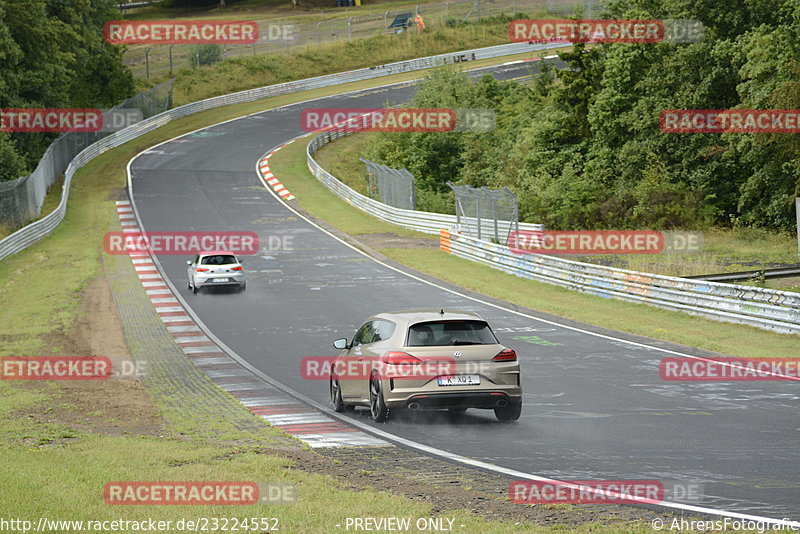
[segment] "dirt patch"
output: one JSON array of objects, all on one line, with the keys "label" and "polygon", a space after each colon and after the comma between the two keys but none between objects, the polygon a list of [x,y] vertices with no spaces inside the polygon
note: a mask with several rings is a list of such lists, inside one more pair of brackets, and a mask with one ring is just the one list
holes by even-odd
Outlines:
[{"label": "dirt patch", "polygon": [[385,248],[409,248],[413,249],[428,248],[439,248],[439,240],[435,237],[416,237],[402,236],[392,233],[375,233],[373,234],[359,234],[354,237],[360,242],[370,248],[377,250]]},{"label": "dirt patch", "polygon": [[[49,347],[59,347],[58,354],[73,356],[107,356],[111,361],[115,376],[107,380],[54,381],[57,389],[55,402],[44,407],[40,406],[25,411],[20,415],[36,422],[61,424],[78,431],[116,435],[161,435],[165,426],[156,406],[146,392],[141,382],[135,375],[137,367],[131,359],[124,338],[109,285],[105,277],[101,274],[81,294],[82,307],[76,324],[72,331],[65,334],[51,334],[47,339]],[[43,386],[33,381],[20,386],[34,388]]]}]

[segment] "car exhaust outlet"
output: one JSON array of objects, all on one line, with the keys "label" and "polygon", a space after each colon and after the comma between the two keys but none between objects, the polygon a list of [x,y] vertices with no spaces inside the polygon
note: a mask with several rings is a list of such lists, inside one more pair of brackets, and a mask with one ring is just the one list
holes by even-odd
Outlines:
[{"label": "car exhaust outlet", "polygon": [[420,406],[418,403],[414,402],[410,403],[409,402],[408,409],[412,410],[416,410],[420,408]]},{"label": "car exhaust outlet", "polygon": [[503,408],[507,406],[508,405],[508,401],[505,399],[501,399],[497,401],[497,407]]}]

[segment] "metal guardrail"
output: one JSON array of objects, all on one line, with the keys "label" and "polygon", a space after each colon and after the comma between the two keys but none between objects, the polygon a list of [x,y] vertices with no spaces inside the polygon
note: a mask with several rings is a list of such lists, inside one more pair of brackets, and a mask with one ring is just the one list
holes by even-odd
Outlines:
[{"label": "metal guardrail", "polygon": [[[440,234],[440,247],[450,253],[519,276],[595,295],[645,304],[706,317],[717,320],[752,326],[783,333],[800,334],[800,294],[754,287],[734,285],[644,273],[542,255],[528,254],[522,255],[514,254],[505,246],[478,239],[469,235],[450,231],[456,224],[456,216],[394,208],[358,193],[327,172],[314,160],[313,155],[321,146],[353,132],[342,130],[332,130],[313,137],[307,148],[307,161],[309,169],[326,187],[352,205],[385,221],[423,232]],[[520,230],[542,230],[541,225],[520,224]]]},{"label": "metal guardrail", "polygon": [[321,76],[258,88],[207,99],[171,109],[119,131],[87,147],[71,161],[65,172],[61,200],[57,208],[45,217],[26,226],[0,241],[0,260],[24,249],[45,236],[58,226],[65,216],[71,181],[74,174],[80,167],[99,155],[180,118],[211,109],[229,105],[255,101],[274,96],[312,89],[377,78],[393,74],[420,70],[452,63],[494,58],[564,46],[554,43],[539,44],[514,43],[433,56]]},{"label": "metal guardrail", "polygon": [[685,276],[685,278],[699,280],[722,282],[754,280],[764,280],[785,278],[800,277],[800,265],[796,265],[778,268],[762,269],[724,273]]}]

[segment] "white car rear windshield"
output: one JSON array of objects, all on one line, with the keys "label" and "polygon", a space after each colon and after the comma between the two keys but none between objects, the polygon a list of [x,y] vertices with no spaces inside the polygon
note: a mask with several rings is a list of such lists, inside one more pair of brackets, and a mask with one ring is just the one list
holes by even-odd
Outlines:
[{"label": "white car rear windshield", "polygon": [[477,320],[450,320],[448,321],[437,321],[418,323],[409,327],[406,345],[410,347],[421,346],[445,346],[468,345],[499,344],[486,322]]},{"label": "white car rear windshield", "polygon": [[220,265],[233,264],[237,263],[236,258],[232,255],[214,255],[210,256],[202,257],[201,264],[206,265]]}]

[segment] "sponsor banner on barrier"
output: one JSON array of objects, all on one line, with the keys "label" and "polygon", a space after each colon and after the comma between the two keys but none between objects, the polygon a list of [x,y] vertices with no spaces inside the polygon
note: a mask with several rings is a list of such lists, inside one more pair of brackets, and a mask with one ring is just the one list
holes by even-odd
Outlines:
[{"label": "sponsor banner on barrier", "polygon": [[610,503],[657,503],[664,500],[664,486],[660,481],[652,480],[600,480],[554,481],[550,482],[525,480],[511,482],[508,488],[509,500],[518,504],[587,504]]},{"label": "sponsor banner on barrier", "polygon": [[192,20],[184,21],[163,20],[159,21],[107,21],[103,28],[104,39],[110,44],[253,44],[259,40],[259,28],[257,23],[253,21],[238,21],[208,20],[200,21]]},{"label": "sponsor banner on barrier", "polygon": [[509,39],[513,42],[559,42],[567,44],[572,43],[656,43],[660,42],[687,43],[702,41],[704,37],[704,27],[701,21],[690,19],[640,20],[628,19],[519,19],[511,22],[508,29]]},{"label": "sponsor banner on barrier", "polygon": [[508,239],[508,247],[511,252],[517,254],[566,254],[589,255],[614,254],[654,254],[663,252],[692,253],[701,250],[703,241],[702,234],[695,232],[663,232],[651,230],[612,230],[590,231],[542,231],[510,231]]},{"label": "sponsor banner on barrier", "polygon": [[718,110],[702,109],[695,110],[679,109],[670,109],[661,112],[659,122],[660,129],[666,133],[800,133],[800,109],[738,109]]},{"label": "sponsor banner on barrier", "polygon": [[66,356],[24,357],[5,357],[0,360],[0,379],[5,380],[103,380],[112,376],[112,365],[109,358],[97,356]]},{"label": "sponsor banner on barrier", "polygon": [[[242,255],[256,255],[259,251],[259,236],[254,232],[208,231],[148,232],[120,232],[107,232],[104,237],[104,249],[107,254],[113,255],[128,254],[132,252],[147,252],[155,254],[172,255],[192,255],[210,251],[224,251]],[[271,236],[270,247],[274,245],[278,247],[287,246],[287,241],[291,241],[292,236]]]},{"label": "sponsor banner on barrier", "polygon": [[46,132],[58,133],[71,132],[111,132],[120,130],[143,120],[142,110],[136,109],[103,109],[31,108],[6,108],[0,110],[0,131],[7,132],[41,133]]},{"label": "sponsor banner on barrier", "polygon": [[664,357],[659,364],[659,375],[661,379],[668,381],[794,381],[800,380],[800,359],[784,358],[753,359],[729,357],[705,357],[701,358],[679,357]]},{"label": "sponsor banner on barrier", "polygon": [[309,108],[301,111],[301,129],[310,132],[323,131],[334,128],[341,131],[352,132],[485,132],[495,128],[496,114],[492,109],[396,108],[360,108],[354,109],[332,108]]}]

